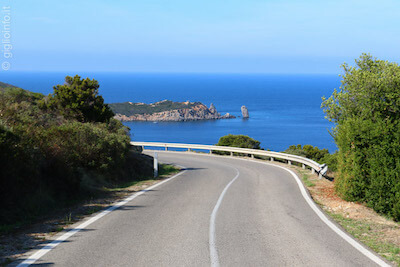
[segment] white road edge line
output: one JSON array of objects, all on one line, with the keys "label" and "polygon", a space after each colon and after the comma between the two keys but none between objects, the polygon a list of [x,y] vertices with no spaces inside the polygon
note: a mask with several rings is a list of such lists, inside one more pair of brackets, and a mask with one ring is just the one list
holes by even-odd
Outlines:
[{"label": "white road edge line", "polygon": [[[116,203],[100,213],[84,222],[72,229],[62,235],[53,241],[47,244],[22,262],[16,267],[21,267],[28,266],[33,264],[43,256],[53,249],[58,245],[66,240],[81,230],[118,208],[126,204],[135,198],[173,179],[181,175],[188,170],[184,170],[171,177],[153,185],[145,189],[135,193],[121,201]],[[183,169],[186,167],[181,166],[177,166]]]},{"label": "white road edge line", "polygon": [[285,170],[291,174],[295,179],[303,197],[308,204],[321,220],[337,234],[356,249],[372,261],[380,266],[387,267],[391,266],[380,258],[364,247],[356,240],[351,236],[342,230],[326,217],[326,215],[319,209],[317,205],[312,199],[307,192],[306,189],[301,180],[293,171],[285,167],[277,165],[264,162],[256,161],[247,159],[243,159],[237,158],[239,160],[251,161],[254,162],[280,168]]},{"label": "white road edge line", "polygon": [[391,266],[370,251],[364,247],[357,241],[352,237],[339,228],[327,218],[325,214],[318,208],[316,203],[311,199],[299,177],[291,170],[284,167],[278,165],[274,165],[266,163],[262,163],[272,166],[278,167],[287,171],[294,177],[297,183],[303,197],[309,205],[322,221],[341,237],[359,251],[371,260],[380,266],[390,267]]},{"label": "white road edge line", "polygon": [[[372,261],[379,265],[379,266],[390,267],[390,265],[363,246],[358,241],[338,227],[326,217],[326,215],[320,210],[315,202],[311,198],[308,194],[303,184],[298,176],[291,170],[285,167],[265,162],[262,162],[254,160],[237,158],[226,156],[221,156],[205,154],[199,154],[199,153],[195,155],[210,157],[222,157],[230,159],[249,161],[270,166],[278,167],[287,171],[293,176],[297,183],[303,197],[308,204],[321,220],[337,234],[356,249]],[[183,152],[168,151],[167,153],[181,153]]]},{"label": "white road edge line", "polygon": [[216,237],[215,224],[218,211],[224,197],[224,196],[228,189],[235,180],[239,177],[239,173],[238,169],[234,168],[235,169],[237,173],[235,177],[228,183],[222,192],[213,210],[210,218],[209,239],[209,244],[210,256],[211,266],[214,267],[218,267],[220,266],[218,254],[216,246]]}]

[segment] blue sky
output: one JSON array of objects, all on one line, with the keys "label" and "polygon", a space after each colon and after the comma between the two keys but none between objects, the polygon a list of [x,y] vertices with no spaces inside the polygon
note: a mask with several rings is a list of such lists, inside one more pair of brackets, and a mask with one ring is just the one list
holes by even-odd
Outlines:
[{"label": "blue sky", "polygon": [[13,49],[12,70],[45,71],[123,71],[152,72],[218,72],[305,73],[340,73],[339,65],[345,61],[350,63],[363,52],[369,52],[379,58],[395,61],[400,60],[400,0],[347,0],[325,1],[231,0],[203,0],[199,1],[179,0],[88,0],[84,1],[26,0],[1,0],[3,5],[10,4],[12,12],[12,39]]}]

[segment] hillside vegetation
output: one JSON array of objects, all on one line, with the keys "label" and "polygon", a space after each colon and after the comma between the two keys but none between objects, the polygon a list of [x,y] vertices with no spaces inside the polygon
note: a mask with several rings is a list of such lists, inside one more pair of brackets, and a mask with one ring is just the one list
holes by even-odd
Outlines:
[{"label": "hillside vegetation", "polygon": [[112,109],[114,113],[129,116],[140,114],[150,114],[167,111],[181,109],[186,109],[191,108],[202,103],[198,102],[193,102],[195,103],[187,102],[175,102],[166,100],[155,103],[151,104],[137,103],[127,102],[119,103],[115,103],[109,104],[110,108]]},{"label": "hillside vegetation", "polygon": [[338,149],[337,158],[338,168],[335,185],[337,192],[344,198],[351,201],[364,202],[379,212],[391,216],[396,220],[400,220],[400,66],[396,63],[376,59],[364,53],[356,62],[356,67],[351,67],[344,63],[343,67],[342,84],[339,91],[335,90],[332,96],[324,100],[323,105],[327,118],[337,126],[332,130]]},{"label": "hillside vegetation", "polygon": [[0,90],[2,91],[7,88],[18,88],[14,86],[3,82],[0,82]]},{"label": "hillside vegetation", "polygon": [[52,209],[72,203],[80,198],[87,198],[94,194],[99,187],[121,181],[134,179],[144,175],[152,175],[151,159],[145,160],[139,157],[138,153],[131,151],[128,130],[119,121],[112,119],[113,113],[98,94],[98,84],[96,80],[84,79],[76,77],[66,77],[66,84],[54,86],[54,93],[48,96],[31,92],[18,88],[6,86],[0,92],[0,161],[2,165],[0,169],[0,227],[17,222],[26,222]]}]

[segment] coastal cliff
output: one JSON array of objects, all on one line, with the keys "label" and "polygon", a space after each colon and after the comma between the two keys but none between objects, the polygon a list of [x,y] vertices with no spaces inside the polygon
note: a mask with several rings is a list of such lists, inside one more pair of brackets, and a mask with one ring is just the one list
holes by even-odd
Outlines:
[{"label": "coastal cliff", "polygon": [[114,103],[109,105],[115,114],[114,118],[121,121],[187,121],[208,120],[223,119],[236,118],[233,116],[228,113],[222,115],[218,112],[213,104],[211,104],[210,108],[200,102],[175,102],[167,100],[164,100],[159,102],[151,104],[137,103],[128,102],[120,103]]}]

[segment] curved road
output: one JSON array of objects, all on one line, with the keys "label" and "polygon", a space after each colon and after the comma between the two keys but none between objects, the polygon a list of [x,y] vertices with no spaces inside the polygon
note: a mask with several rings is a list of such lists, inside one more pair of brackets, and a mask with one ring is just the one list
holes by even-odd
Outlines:
[{"label": "curved road", "polygon": [[96,221],[63,242],[36,261],[35,264],[69,266],[237,266],[376,266],[376,264],[353,247],[327,226],[310,207],[304,199],[294,178],[285,170],[271,165],[225,157],[217,157],[187,153],[159,152],[159,161],[185,166],[187,171],[173,179],[137,197],[118,209]]}]

